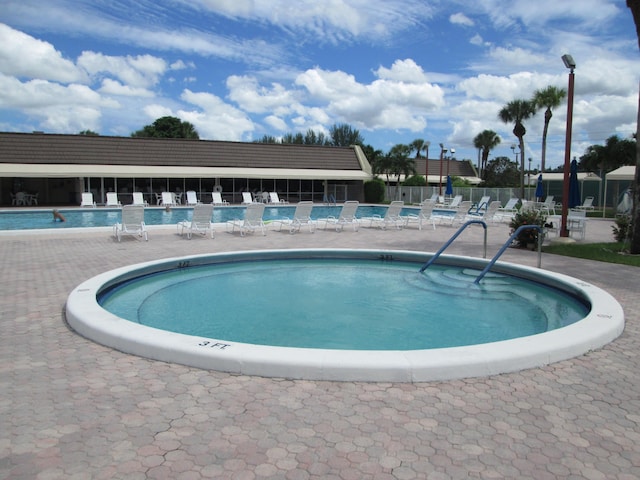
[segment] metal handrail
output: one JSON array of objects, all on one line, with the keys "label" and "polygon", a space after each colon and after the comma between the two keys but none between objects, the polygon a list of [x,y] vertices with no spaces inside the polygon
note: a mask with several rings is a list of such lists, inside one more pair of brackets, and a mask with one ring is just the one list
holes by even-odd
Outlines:
[{"label": "metal handrail", "polygon": [[543,233],[543,229],[537,225],[522,225],[515,230],[515,231],[509,238],[497,253],[482,271],[475,280],[474,283],[478,284],[481,280],[496,262],[497,260],[512,243],[521,231],[531,229],[535,229],[539,232],[537,245],[538,249],[538,268],[541,268],[541,249]]},{"label": "metal handrail", "polygon": [[479,224],[483,226],[484,230],[484,251],[483,258],[486,258],[487,246],[487,226],[485,222],[481,220],[469,220],[461,226],[455,234],[436,252],[432,258],[423,265],[419,271],[421,273],[432,264],[436,261],[439,256],[443,253],[445,249],[449,247],[454,240],[459,236],[466,227],[472,224]]}]

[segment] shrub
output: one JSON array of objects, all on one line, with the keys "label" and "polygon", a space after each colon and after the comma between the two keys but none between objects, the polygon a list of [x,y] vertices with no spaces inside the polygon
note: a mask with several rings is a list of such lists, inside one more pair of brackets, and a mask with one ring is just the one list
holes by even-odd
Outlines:
[{"label": "shrub", "polygon": [[[521,209],[512,219],[509,225],[511,229],[510,234],[513,234],[521,225],[536,225],[542,228],[544,228],[546,221],[546,215],[537,210],[531,209]],[[519,247],[527,247],[528,244],[537,244],[539,232],[538,230],[533,228],[521,231],[515,239]]]},{"label": "shrub", "polygon": [[616,226],[612,226],[613,232],[614,237],[617,242],[624,242],[628,240],[631,234],[632,230],[632,223],[630,215],[624,215],[616,218],[615,222]]},{"label": "shrub", "polygon": [[374,179],[364,183],[364,195],[366,203],[383,203],[385,196],[385,183],[380,179]]},{"label": "shrub", "polygon": [[426,181],[424,176],[420,175],[413,175],[409,177],[403,182],[403,186],[416,186],[420,187],[422,186],[426,186]]}]

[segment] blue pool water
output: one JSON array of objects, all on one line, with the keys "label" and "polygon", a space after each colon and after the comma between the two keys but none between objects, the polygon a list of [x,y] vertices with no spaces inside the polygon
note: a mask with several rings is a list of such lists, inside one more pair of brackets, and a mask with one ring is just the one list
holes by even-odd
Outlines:
[{"label": "blue pool water", "polygon": [[[55,229],[86,227],[99,227],[112,226],[121,220],[121,209],[92,208],[90,209],[59,209],[65,218],[67,222],[53,222],[52,209],[42,210],[26,210],[5,211],[0,214],[0,230]],[[145,224],[150,225],[174,225],[183,220],[190,219],[193,209],[188,207],[177,207],[167,211],[162,208],[145,208]],[[214,208],[213,223],[223,223],[229,220],[242,219],[246,207],[240,206]],[[263,218],[266,221],[293,216],[295,205],[289,206],[266,206]],[[327,206],[317,205],[312,209],[312,218],[325,218],[332,215],[338,215],[340,210],[341,206]],[[384,215],[387,207],[381,206],[359,206],[357,213],[357,217],[364,217],[376,214]],[[407,208],[405,214],[411,210]]]},{"label": "blue pool water", "polygon": [[504,274],[490,273],[479,286],[472,283],[479,270],[462,267],[435,265],[419,274],[420,264],[415,262],[345,258],[302,258],[230,262],[172,269],[137,277],[112,286],[98,295],[98,301],[103,308],[119,317],[148,326],[199,337],[252,344],[293,347],[358,350],[419,350],[486,343],[532,335],[563,327],[584,318],[589,310],[581,301],[563,292],[538,283]]}]

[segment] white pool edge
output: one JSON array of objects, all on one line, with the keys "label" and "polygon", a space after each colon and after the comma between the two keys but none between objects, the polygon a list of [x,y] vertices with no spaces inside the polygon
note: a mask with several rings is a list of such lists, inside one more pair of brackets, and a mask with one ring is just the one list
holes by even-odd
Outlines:
[{"label": "white pool edge", "polygon": [[[152,271],[182,262],[198,263],[211,258],[222,260],[239,256],[246,258],[269,258],[280,255],[316,255],[385,254],[427,261],[433,255],[428,253],[388,250],[318,249],[296,249],[231,252],[171,258],[123,267],[100,274],[82,283],[71,292],[66,303],[66,321],[76,332],[100,344],[128,353],[152,359],[238,374],[313,380],[390,382],[420,382],[485,376],[539,367],[581,355],[604,346],[619,336],[624,329],[624,315],[622,307],[610,294],[596,286],[573,277],[540,269],[501,262],[494,269],[562,288],[586,299],[593,306],[587,317],[566,327],[536,335],[486,344],[438,349],[403,351],[373,351],[316,349],[262,346],[192,336],[159,330],[119,318],[100,307],[96,299],[98,291],[118,278],[129,275],[132,270]],[[457,256],[442,256],[443,262],[479,268],[487,264],[486,260]]]}]

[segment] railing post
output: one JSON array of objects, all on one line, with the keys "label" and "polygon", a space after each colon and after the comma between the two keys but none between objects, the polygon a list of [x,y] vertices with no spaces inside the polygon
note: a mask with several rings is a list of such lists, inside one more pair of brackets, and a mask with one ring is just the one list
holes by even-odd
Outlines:
[{"label": "railing post", "polygon": [[487,236],[487,226],[485,222],[481,220],[470,220],[463,224],[453,236],[437,251],[431,259],[422,266],[419,272],[421,273],[432,264],[433,264],[446,248],[459,236],[466,227],[472,224],[479,224],[483,226],[484,230],[484,258],[486,258]]},{"label": "railing post", "polygon": [[480,280],[485,276],[498,259],[510,245],[520,232],[525,230],[532,229],[537,229],[539,233],[538,238],[538,269],[541,264],[541,239],[543,231],[541,227],[537,225],[522,225],[516,229],[516,230],[509,238],[501,248],[498,252],[486,266],[474,281],[475,284],[479,284]]}]

